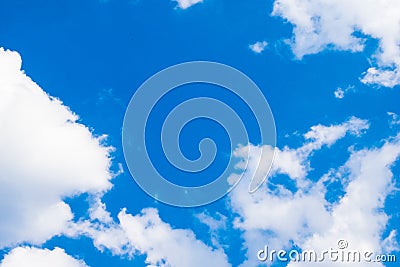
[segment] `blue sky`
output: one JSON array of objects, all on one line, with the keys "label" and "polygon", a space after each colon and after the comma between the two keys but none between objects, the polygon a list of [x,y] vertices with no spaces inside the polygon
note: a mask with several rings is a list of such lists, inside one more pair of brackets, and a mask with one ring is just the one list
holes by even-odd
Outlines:
[{"label": "blue sky", "polygon": [[[1,189],[0,250],[1,267],[43,265],[57,266],[190,266],[248,266],[267,266],[256,258],[257,251],[267,244],[277,250],[293,248],[323,250],[335,245],[338,239],[348,239],[350,248],[400,256],[397,233],[400,221],[398,203],[400,140],[400,47],[399,4],[394,0],[385,5],[371,1],[334,1],[330,4],[320,1],[228,1],[224,0],[184,1],[29,1],[2,1],[0,15],[0,92],[0,148]],[[268,101],[274,116],[277,134],[276,157],[267,181],[255,196],[248,195],[246,188],[253,169],[243,170],[244,180],[227,196],[206,206],[191,208],[174,207],[156,201],[141,190],[132,178],[124,159],[122,144],[122,126],[126,108],[132,96],[145,80],[167,67],[180,63],[197,60],[218,62],[234,67],[249,76],[258,86]],[[208,121],[197,121],[183,130],[180,143],[183,153],[192,160],[198,157],[197,143],[204,137],[212,137],[218,146],[218,156],[210,169],[197,176],[207,182],[220,173],[232,151],[223,128]],[[208,96],[220,99],[240,110],[241,117],[249,117],[243,104],[209,85],[189,85],[186,89],[168,96],[154,115],[154,123],[161,123],[166,113],[179,102],[190,97]],[[167,164],[158,146],[153,157],[155,164]],[[165,168],[173,182],[185,182],[174,174],[176,170]],[[258,131],[255,124],[245,119],[250,136]],[[304,266],[298,263],[275,263],[271,266]],[[396,266],[396,263],[371,263],[371,266]],[[266,46],[256,52],[251,47],[258,42]],[[269,149],[264,144],[254,143],[256,149]],[[157,132],[152,132],[151,141],[158,142]]]}]

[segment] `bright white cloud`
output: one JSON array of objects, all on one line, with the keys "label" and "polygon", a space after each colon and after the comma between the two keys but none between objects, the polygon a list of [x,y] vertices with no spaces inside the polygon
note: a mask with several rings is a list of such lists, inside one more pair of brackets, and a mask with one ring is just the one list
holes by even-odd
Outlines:
[{"label": "bright white cloud", "polygon": [[[373,67],[369,68],[366,72],[364,76],[365,77],[362,77],[361,81],[366,84],[376,84],[392,88],[400,84],[400,64],[397,63],[390,65],[394,67],[392,67],[383,65],[381,68]],[[384,68],[387,67],[387,69]]]},{"label": "bright white cloud", "polygon": [[358,136],[365,130],[369,128],[369,124],[368,121],[360,119],[352,116],[349,120],[341,124],[328,126],[320,125],[312,126],[310,131],[304,134],[305,139],[312,141],[305,144],[301,149],[306,152],[319,149],[325,145],[329,147],[334,144],[337,140],[342,138],[348,133]]},{"label": "bright white cloud", "polygon": [[259,41],[253,44],[249,45],[249,47],[254,53],[259,54],[263,52],[267,46],[269,44],[265,41]]},{"label": "bright white cloud", "polygon": [[[388,218],[382,209],[386,196],[392,191],[393,175],[389,169],[400,155],[400,135],[393,139],[389,139],[382,147],[350,152],[351,156],[345,165],[329,172],[316,181],[307,177],[307,167],[310,163],[311,152],[320,149],[323,145],[330,146],[348,133],[358,135],[369,126],[368,122],[352,117],[350,120],[338,125],[324,126],[320,125],[314,126],[304,136],[306,140],[311,140],[297,149],[287,148],[278,152],[272,174],[279,173],[286,173],[292,178],[301,178],[302,183],[296,185],[296,191],[291,191],[281,184],[274,190],[264,186],[254,194],[249,194],[245,185],[253,174],[251,169],[244,175],[243,180],[230,195],[230,202],[233,210],[239,214],[234,223],[235,227],[242,230],[248,252],[247,259],[241,266],[255,266],[260,263],[257,259],[257,251],[267,245],[272,249],[290,248],[293,243],[303,249],[323,250],[335,246],[339,238],[346,238],[354,250],[364,250],[368,249],[374,252],[393,250],[398,245],[395,241],[395,231],[388,237],[382,236]],[[332,181],[332,175],[341,182],[346,194],[337,202],[328,202],[326,198],[327,190],[326,186]],[[290,154],[283,157],[278,154],[283,152]]]},{"label": "bright white cloud", "polygon": [[128,214],[123,210],[118,216],[122,228],[126,234],[130,242],[139,252],[147,254],[146,262],[153,265],[184,267],[187,266],[222,266],[230,266],[226,256],[222,250],[214,250],[207,246],[202,242],[197,240],[193,232],[189,230],[177,229],[172,229],[170,225],[161,221],[156,209],[144,209],[141,215],[132,216]]},{"label": "bright white cloud", "polygon": [[114,255],[126,255],[130,257],[134,255],[136,250],[133,245],[131,245],[124,231],[118,223],[114,221],[109,212],[107,211],[106,204],[102,202],[99,197],[93,200],[90,204],[89,215],[89,220],[82,220],[68,225],[68,229],[64,231],[65,235],[72,237],[87,236],[91,238],[96,248],[101,251],[109,250]]},{"label": "bright white cloud", "polygon": [[[275,156],[274,161],[271,167],[267,164],[258,164],[261,162],[267,162],[273,152],[271,146],[255,146],[251,145],[237,147],[233,153],[235,157],[244,159],[249,153],[249,159],[247,167],[245,160],[239,162],[236,166],[237,169],[242,170],[246,169],[248,177],[254,177],[253,181],[258,184],[265,179],[268,174],[274,175],[278,173],[288,175],[290,178],[295,180],[298,187],[307,187],[310,183],[304,179],[310,169],[308,158],[312,152],[320,149],[324,146],[331,146],[338,140],[342,138],[347,134],[360,135],[362,131],[368,129],[369,125],[368,121],[360,119],[352,116],[349,120],[341,124],[328,126],[320,125],[313,126],[304,136],[306,142],[300,147],[296,149],[285,147],[283,149],[275,148]],[[242,176],[234,172],[228,179],[232,185]],[[257,155],[262,155],[260,159]]]},{"label": "bright white cloud", "polygon": [[[143,210],[141,214],[135,215],[128,214],[124,208],[118,215],[119,223],[113,222],[103,223],[105,222],[97,223],[83,222],[75,225],[70,233],[90,236],[94,241],[95,246],[101,250],[108,249],[115,255],[121,255],[131,257],[138,254],[146,255],[146,263],[150,266],[172,266],[176,267],[197,266],[230,266],[226,255],[223,250],[209,247],[196,238],[195,234],[191,230],[179,229],[174,229],[168,224],[162,221],[158,214],[157,209],[152,208],[148,208]],[[105,205],[100,208],[105,210]]]},{"label": "bright white cloud", "polygon": [[377,1],[373,0],[339,0],[335,1],[315,0],[275,0],[273,14],[284,18],[294,25],[293,32],[294,36],[291,42],[292,49],[297,58],[301,59],[304,55],[315,54],[327,49],[341,50],[355,52],[362,51],[365,46],[365,38],[356,35],[363,35],[379,40],[379,46],[372,58],[375,65],[367,70],[361,81],[367,84],[376,84],[388,87],[394,87],[400,83],[400,2],[396,0]]},{"label": "bright white cloud", "polygon": [[86,192],[95,194],[103,192],[111,187],[110,160],[110,148],[104,147],[101,143],[101,138],[94,137],[88,128],[77,122],[78,117],[73,113],[57,99],[49,96],[21,70],[21,58],[17,52],[6,51],[0,47],[0,145],[1,149],[0,156],[0,213],[4,215],[0,221],[0,247],[9,246],[24,242],[39,244],[54,236],[62,233],[73,216],[70,207],[62,200],[67,197],[72,197]]},{"label": "bright white cloud", "polygon": [[[110,188],[110,149],[101,145],[101,138],[95,138],[86,126],[77,123],[77,116],[58,100],[50,97],[37,85],[21,71],[21,60],[18,53],[0,50],[0,146],[4,148],[0,157],[0,212],[7,215],[0,222],[0,246],[8,246],[23,242],[39,244],[56,235],[64,233],[70,236],[86,235],[92,238],[96,247],[101,250],[107,249],[116,255],[131,256],[145,254],[148,266],[230,266],[227,257],[219,244],[216,235],[212,247],[197,239],[193,231],[185,229],[175,229],[160,219],[157,209],[144,209],[140,215],[130,215],[123,209],[118,216],[119,222],[113,221],[100,196]],[[229,197],[233,209],[239,216],[234,222],[235,227],[241,229],[249,255],[243,266],[257,265],[256,252],[266,244],[277,249],[289,246],[291,241],[304,248],[322,249],[335,245],[339,234],[359,249],[368,248],[377,251],[388,251],[398,247],[394,229],[388,237],[381,236],[388,218],[382,210],[383,201],[391,190],[393,175],[389,168],[400,155],[400,136],[387,141],[381,148],[353,151],[347,163],[331,173],[343,178],[345,196],[336,204],[325,201],[327,176],[323,177],[316,183],[306,177],[310,168],[310,157],[314,151],[330,146],[348,134],[359,135],[370,126],[367,121],[353,117],[340,124],[327,126],[315,125],[304,135],[305,143],[297,148],[276,148],[276,158],[270,175],[285,174],[296,181],[297,192],[292,192],[280,184],[274,192],[265,187],[250,196],[247,186],[255,171],[256,179],[263,179],[269,171],[269,166],[260,165],[251,157],[243,180]],[[19,266],[46,266],[41,261],[49,262],[53,266],[86,266],[83,262],[73,259],[60,249],[46,250],[25,247],[12,250],[1,263],[0,267]],[[88,219],[74,223],[72,211],[62,198],[75,196],[86,192],[94,195]],[[226,226],[226,218],[221,216],[219,221],[203,213],[197,217],[213,231]],[[270,147],[253,147],[249,150],[259,155],[259,149],[266,150],[265,156],[273,152]],[[234,153],[239,159],[246,147],[240,147]]]},{"label": "bright white cloud", "polygon": [[282,150],[278,148],[275,149],[276,153],[275,154],[275,159],[272,170],[272,174],[278,173],[285,174],[294,179],[301,178],[305,176],[307,172],[308,167],[304,161],[308,154],[303,154],[299,151],[301,150],[291,149],[287,147],[284,147]]},{"label": "bright white cloud", "polygon": [[77,260],[65,253],[64,249],[56,248],[52,250],[27,247],[19,247],[14,249],[8,254],[5,257],[0,264],[0,267],[89,267],[81,260]]},{"label": "bright white cloud", "polygon": [[[114,255],[133,257],[138,254],[142,255],[146,255],[146,263],[150,266],[172,266],[176,267],[197,266],[230,266],[226,255],[217,242],[215,242],[215,249],[209,246],[197,239],[193,231],[185,229],[174,229],[167,223],[161,220],[157,209],[151,208],[144,209],[140,214],[134,215],[128,214],[124,208],[118,215],[119,222],[114,222],[107,211],[105,204],[99,202],[92,204],[91,215],[91,221],[82,221],[78,223],[72,224],[70,230],[67,234],[71,236],[77,236],[86,235],[93,239],[95,246],[102,251],[107,250],[111,251]],[[223,227],[214,221],[206,220],[210,223],[210,227]]]},{"label": "bright white cloud", "polygon": [[[128,214],[124,210],[118,215],[119,223],[113,220],[100,199],[104,192],[111,188],[110,180],[114,174],[110,173],[110,148],[102,146],[101,142],[104,137],[94,137],[88,128],[77,122],[78,117],[58,100],[49,96],[21,70],[21,59],[18,53],[0,49],[0,145],[2,149],[0,156],[0,214],[7,214],[0,221],[0,247],[11,246],[24,242],[35,244],[40,244],[54,236],[62,234],[72,237],[85,235],[92,238],[96,247],[100,250],[108,249],[115,255],[133,256],[137,254],[147,254],[147,264],[162,266],[230,266],[226,256],[222,250],[209,247],[197,239],[191,230],[175,229],[161,220],[156,209],[145,209],[143,213],[135,216]],[[19,266],[49,266],[62,267],[87,266],[82,262],[77,261],[67,255],[60,248],[52,251],[32,248],[16,248],[6,256],[0,267]],[[71,208],[62,200],[66,197],[73,197],[86,192],[91,195],[89,217],[74,221]]]},{"label": "bright white cloud", "polygon": [[296,149],[285,147],[282,150],[276,147],[275,158],[272,168],[272,174],[279,173],[288,175],[291,179],[304,179],[309,169],[309,165],[307,161],[308,158],[313,151],[321,149],[324,146],[331,146],[338,140],[342,138],[347,134],[360,135],[362,131],[368,129],[369,125],[368,121],[360,119],[352,116],[348,121],[337,125],[329,125],[331,126],[320,125],[312,126],[309,132],[305,133],[304,137],[306,141],[302,146]]},{"label": "bright white cloud", "polygon": [[[307,239],[301,245],[303,249],[312,249],[320,252],[336,245],[338,239],[345,239],[349,244],[349,250],[363,252],[368,251],[376,253],[389,252],[384,250],[395,250],[397,245],[393,240],[396,232],[392,231],[388,238],[383,240],[382,233],[386,227],[388,217],[383,210],[385,200],[388,194],[392,191],[393,175],[390,168],[400,155],[400,134],[394,140],[387,142],[379,149],[369,149],[353,152],[350,158],[347,162],[344,167],[349,174],[348,178],[350,181],[346,188],[346,193],[339,203],[333,207],[331,214],[331,222],[323,232],[315,233]],[[308,264],[293,263],[288,266],[308,266]],[[337,266],[337,263],[326,262],[323,266]],[[380,263],[371,263],[371,266],[384,266]],[[359,265],[364,266],[365,262]]]},{"label": "bright white cloud", "polygon": [[204,1],[202,0],[173,0],[176,1],[178,3],[178,7],[182,9],[186,9],[196,4],[201,3]]},{"label": "bright white cloud", "polygon": [[302,241],[309,232],[322,232],[325,225],[329,225],[330,219],[329,215],[325,208],[326,203],[323,189],[320,185],[307,192],[300,190],[295,194],[282,187],[275,191],[271,191],[261,188],[251,196],[242,184],[239,184],[237,188],[230,194],[230,199],[233,210],[240,215],[234,222],[234,226],[243,231],[244,246],[247,250],[246,260],[241,266],[257,266],[261,263],[257,260],[257,251],[263,248],[266,244],[272,249],[281,249],[289,246],[291,240],[298,244]]}]

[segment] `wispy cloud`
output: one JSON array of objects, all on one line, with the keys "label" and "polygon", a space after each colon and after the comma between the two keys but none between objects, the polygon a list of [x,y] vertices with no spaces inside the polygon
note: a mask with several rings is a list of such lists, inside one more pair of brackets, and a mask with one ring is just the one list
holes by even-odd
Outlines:
[{"label": "wispy cloud", "polygon": [[[296,190],[289,190],[284,183],[272,190],[266,185],[250,196],[246,190],[244,183],[240,183],[236,189],[230,194],[230,202],[233,209],[238,215],[234,223],[237,228],[242,230],[246,248],[248,252],[247,259],[241,266],[255,266],[260,263],[257,258],[257,251],[266,245],[278,249],[289,248],[293,245],[306,249],[322,250],[336,245],[338,238],[346,238],[354,249],[367,249],[378,252],[386,250],[389,246],[383,245],[384,240],[389,240],[382,234],[386,227],[388,218],[383,210],[384,200],[393,189],[391,186],[393,177],[390,168],[400,156],[400,136],[386,140],[384,145],[378,148],[370,148],[357,151],[351,150],[347,162],[319,178],[310,178],[308,174],[312,152],[321,149],[324,145],[329,147],[348,133],[358,135],[368,128],[368,122],[353,117],[350,120],[341,124],[328,126],[318,125],[312,127],[304,136],[307,141],[297,149],[289,148],[282,149],[277,155],[271,176],[278,174],[285,174],[296,181]],[[332,181],[332,175],[342,183],[344,195],[338,202],[330,202],[326,199],[327,187]],[[252,175],[250,167],[244,175],[244,181]],[[289,266],[298,266],[296,262]]]}]

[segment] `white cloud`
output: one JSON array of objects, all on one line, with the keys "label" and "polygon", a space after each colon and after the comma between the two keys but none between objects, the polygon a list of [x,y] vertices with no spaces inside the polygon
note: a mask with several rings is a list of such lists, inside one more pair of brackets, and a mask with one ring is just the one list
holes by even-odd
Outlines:
[{"label": "white cloud", "polygon": [[[115,255],[133,256],[137,254],[147,254],[147,264],[162,266],[175,266],[179,267],[194,266],[230,266],[223,251],[209,247],[197,239],[191,230],[175,229],[161,220],[156,209],[145,209],[142,214],[134,216],[122,211],[118,214],[119,224],[113,220],[101,199],[103,193],[111,188],[110,180],[114,174],[110,173],[110,148],[102,146],[101,142],[104,137],[95,138],[88,128],[77,122],[78,117],[58,100],[47,95],[43,90],[21,71],[21,59],[18,53],[0,49],[0,145],[2,149],[0,156],[0,213],[5,214],[0,221],[0,247],[11,246],[21,243],[41,244],[55,235],[63,234],[70,237],[87,236],[92,238],[95,246],[100,250],[108,249]],[[12,250],[3,261],[1,267],[16,266],[41,266],[87,266],[82,262],[77,261],[67,255],[60,248],[52,251],[25,247]],[[62,200],[66,197],[73,197],[86,192],[91,195],[89,218],[81,218],[74,222],[71,208]]]},{"label": "white cloud", "polygon": [[353,85],[349,85],[346,87],[339,87],[335,90],[334,94],[335,98],[342,99],[344,98],[347,93],[351,91],[355,91],[355,86]]},{"label": "white cloud", "polygon": [[[4,148],[0,156],[0,212],[7,215],[0,222],[0,246],[9,246],[23,242],[39,244],[56,235],[64,233],[70,236],[86,235],[92,238],[96,247],[101,250],[107,249],[116,255],[127,255],[146,254],[146,263],[150,266],[230,266],[227,257],[216,241],[213,248],[197,239],[193,231],[186,229],[176,229],[161,219],[156,209],[144,209],[140,215],[129,215],[124,208],[118,215],[119,223],[113,220],[101,199],[101,195],[110,188],[110,149],[101,145],[101,138],[97,138],[83,125],[77,123],[77,116],[58,100],[50,97],[21,71],[21,60],[18,53],[0,50],[0,146]],[[314,151],[331,146],[346,134],[359,135],[370,126],[367,121],[353,117],[340,124],[327,126],[315,125],[304,135],[305,143],[297,148],[276,149],[276,160],[273,165],[271,174],[285,174],[296,181],[297,192],[293,192],[280,185],[274,192],[265,187],[253,194],[248,193],[248,177],[253,177],[252,171],[262,180],[268,172],[270,167],[259,166],[251,158],[243,180],[229,196],[232,208],[240,215],[233,224],[242,231],[249,254],[244,266],[256,266],[256,252],[267,243],[277,249],[289,246],[291,241],[304,248],[322,249],[335,245],[339,234],[359,248],[369,248],[381,251],[397,249],[394,230],[387,238],[381,236],[388,218],[382,210],[383,201],[391,190],[392,176],[390,167],[400,154],[400,136],[388,141],[380,148],[354,151],[345,165],[332,172],[343,178],[345,196],[336,204],[328,203],[325,199],[327,178],[323,177],[318,182],[312,181],[307,177],[310,167],[310,157]],[[0,267],[24,266],[25,262],[40,264],[42,259],[54,266],[86,266],[83,262],[75,260],[60,249],[46,250],[25,247],[12,250],[4,259]],[[75,196],[85,192],[95,195],[89,211],[89,219],[74,223],[72,211],[62,198]],[[221,223],[204,213],[198,217],[213,230],[225,227],[225,216]],[[254,151],[262,149],[271,154],[271,147],[252,147]],[[237,158],[242,156],[243,146],[235,151]]]},{"label": "white cloud", "polygon": [[377,1],[373,0],[339,0],[335,1],[313,0],[275,0],[273,14],[284,18],[294,25],[293,32],[294,36],[291,42],[292,49],[297,58],[301,59],[304,55],[315,54],[327,49],[341,50],[355,52],[362,51],[365,46],[365,38],[357,36],[357,33],[379,40],[379,47],[372,57],[375,65],[368,69],[361,81],[367,84],[375,84],[390,87],[400,84],[400,2],[396,0]]},{"label": "white cloud", "polygon": [[293,179],[300,178],[304,177],[307,173],[308,167],[304,162],[307,154],[303,154],[299,151],[301,150],[291,149],[287,147],[284,147],[283,150],[276,148],[275,160],[273,164],[272,174],[279,173],[287,175]]},{"label": "white cloud", "polygon": [[255,43],[250,45],[249,46],[250,49],[257,54],[259,54],[263,52],[267,46],[269,44],[265,41],[259,41]]},{"label": "white cloud", "polygon": [[[197,266],[231,266],[228,261],[227,257],[216,240],[214,248],[209,246],[197,239],[193,231],[186,229],[175,229],[161,219],[156,208],[149,208],[143,209],[141,213],[136,215],[128,214],[124,208],[118,215],[119,222],[114,222],[106,208],[105,204],[98,202],[94,202],[90,213],[91,221],[82,221],[70,225],[71,227],[67,233],[70,236],[87,236],[93,239],[94,244],[100,251],[109,250],[114,255],[122,256],[131,258],[138,254],[142,255],[146,255],[146,263],[150,266],[172,266],[176,267]],[[223,226],[215,221],[206,220],[210,223],[210,227],[221,227]]]},{"label": "white cloud", "polygon": [[[275,158],[272,168],[271,174],[279,173],[288,175],[291,179],[296,179],[300,182],[306,176],[309,169],[309,164],[307,160],[310,155],[313,151],[321,149],[324,146],[331,146],[338,140],[342,138],[347,134],[360,135],[362,131],[368,129],[369,125],[368,121],[360,119],[352,116],[349,120],[340,124],[327,126],[321,125],[312,126],[308,132],[303,135],[306,141],[303,145],[296,149],[285,147],[282,150],[276,147]],[[302,186],[299,183],[298,186]]]},{"label": "white cloud", "polygon": [[306,143],[301,150],[308,151],[319,149],[324,145],[329,146],[333,145],[337,140],[344,137],[348,133],[359,136],[363,131],[368,129],[369,125],[368,121],[360,119],[355,117],[351,117],[348,121],[338,125],[325,126],[320,124],[315,126],[312,126],[310,131],[303,135],[308,140],[312,142]]},{"label": "white cloud", "polygon": [[341,88],[339,86],[335,92],[334,91],[335,98],[342,99],[343,99],[345,95],[345,91]]},{"label": "white cloud", "polygon": [[[350,120],[339,125],[325,126],[320,125],[314,126],[304,136],[309,141],[297,149],[287,148],[283,150],[292,153],[285,161],[277,154],[273,175],[277,173],[286,173],[292,178],[302,177],[303,183],[297,184],[294,192],[282,185],[273,190],[265,186],[253,194],[249,194],[245,185],[252,176],[252,170],[245,174],[242,181],[230,195],[230,202],[234,211],[239,214],[234,223],[235,227],[242,230],[246,248],[248,249],[247,259],[241,266],[255,266],[260,263],[257,259],[257,251],[267,245],[272,249],[290,248],[294,244],[303,249],[325,250],[337,245],[337,240],[342,238],[346,239],[354,250],[369,250],[376,252],[392,250],[397,247],[394,236],[395,232],[387,237],[381,236],[385,229],[388,217],[383,210],[384,201],[387,195],[392,191],[393,175],[389,170],[400,154],[400,135],[388,141],[380,148],[365,149],[360,151],[350,151],[351,155],[346,164],[321,177],[307,177],[307,167],[301,168],[310,164],[310,151],[318,150],[324,145],[330,146],[349,132],[357,135],[368,128],[368,122],[352,117]],[[345,193],[344,197],[337,202],[329,202],[325,199],[327,192],[327,185],[331,182],[328,177],[333,175],[342,183]],[[295,167],[289,167],[294,162]]]},{"label": "white cloud", "polygon": [[315,232],[322,232],[325,225],[329,224],[330,218],[324,207],[327,204],[323,197],[324,192],[321,188],[317,187],[309,192],[300,191],[296,193],[292,193],[284,188],[279,188],[275,193],[264,188],[260,189],[252,195],[242,189],[240,183],[238,187],[231,195],[231,203],[233,210],[240,215],[234,222],[235,227],[243,231],[244,246],[247,250],[246,260],[241,266],[258,266],[257,251],[263,248],[266,244],[272,249],[281,249],[289,246],[292,239],[296,244],[300,243],[310,231]]},{"label": "white cloud", "polygon": [[398,114],[391,112],[386,113],[391,117],[391,119],[390,123],[393,127],[395,125],[400,125],[400,118]]},{"label": "white cloud", "polygon": [[143,210],[141,214],[135,215],[127,214],[125,208],[118,214],[119,224],[115,223],[100,224],[88,223],[84,223],[80,225],[74,225],[80,229],[75,229],[71,232],[87,235],[94,239],[95,246],[101,250],[108,249],[116,255],[125,255],[132,256],[138,254],[142,254],[146,255],[146,263],[152,266],[172,266],[176,267],[197,266],[230,266],[226,254],[220,249],[215,249],[205,245],[202,241],[198,240],[191,230],[179,229],[174,229],[168,224],[162,221],[158,214],[157,209],[152,208],[148,208]]},{"label": "white cloud", "polygon": [[[362,131],[368,129],[369,125],[368,121],[360,119],[352,116],[349,120],[340,124],[327,126],[322,125],[318,125],[311,127],[310,131],[303,135],[306,141],[301,147],[295,149],[284,147],[283,149],[275,148],[275,157],[271,167],[267,164],[259,164],[259,162],[267,162],[273,152],[271,146],[256,146],[250,145],[237,147],[233,153],[235,157],[245,159],[248,153],[249,159],[247,167],[245,160],[240,161],[236,166],[237,169],[242,170],[246,169],[246,175],[249,177],[254,177],[255,184],[260,184],[266,177],[269,172],[271,176],[278,173],[287,175],[292,179],[296,181],[296,185],[301,188],[308,187],[310,183],[305,178],[310,168],[308,158],[313,152],[320,149],[324,146],[331,146],[338,140],[342,138],[347,134],[360,135]],[[234,184],[242,175],[235,173],[228,177],[228,182]],[[262,155],[260,159],[258,155]]]},{"label": "white cloud", "polygon": [[400,246],[396,239],[397,237],[397,230],[391,230],[389,234],[381,243],[382,251],[385,253],[389,253],[395,251],[400,251]]},{"label": "white cloud", "polygon": [[204,1],[202,0],[174,0],[174,1],[178,2],[178,7],[182,9],[186,9],[196,4],[201,3]]},{"label": "white cloud", "polygon": [[35,244],[40,244],[52,237],[62,233],[73,216],[72,209],[62,200],[67,197],[72,197],[86,192],[95,194],[103,192],[111,187],[110,160],[110,149],[101,145],[101,138],[94,137],[88,128],[77,122],[78,117],[73,113],[57,99],[49,96],[21,70],[21,58],[17,52],[6,51],[0,47],[0,145],[1,149],[0,156],[0,213],[4,215],[0,221],[0,247],[10,246],[23,242]]},{"label": "white cloud", "polygon": [[224,238],[226,239],[225,235],[223,233],[227,228],[228,218],[224,215],[218,212],[215,213],[213,217],[206,212],[201,212],[203,213],[197,214],[195,216],[202,224],[206,225],[209,229],[210,239],[214,247],[219,248],[224,248],[230,245],[220,243],[224,242]]},{"label": "white cloud", "polygon": [[6,255],[2,262],[0,263],[0,267],[88,267],[83,261],[75,259],[67,254],[66,254],[64,250],[59,248],[56,248],[52,250],[27,247],[20,247],[13,249],[10,253]]},{"label": "white cloud", "polygon": [[227,221],[227,217],[222,214],[217,212],[215,216],[216,217],[213,217],[208,214],[204,212],[195,215],[195,217],[202,223],[208,226],[210,230],[215,231],[213,230],[224,229],[226,228]]},{"label": "white cloud", "polygon": [[223,251],[210,248],[196,238],[194,234],[191,230],[176,229],[172,229],[170,225],[161,220],[156,209],[149,208],[143,210],[141,215],[132,216],[123,210],[118,216],[121,227],[126,234],[130,242],[139,252],[147,254],[146,263],[159,266],[174,266],[178,267],[193,266],[230,266]]},{"label": "white cloud", "polygon": [[[389,67],[389,69],[372,67],[367,70],[364,76],[361,80],[363,83],[368,84],[376,84],[391,88],[400,84],[400,64],[396,62],[396,64],[392,64],[393,67]],[[382,66],[385,67],[385,65]]]},{"label": "white cloud", "polygon": [[[248,183],[249,185],[249,192],[254,192],[262,184],[266,177],[272,167],[268,164],[258,164],[261,162],[271,162],[271,160],[274,156],[274,149],[270,146],[265,146],[261,147],[250,145],[245,146],[239,145],[233,152],[234,157],[243,159],[236,164],[235,168],[241,170],[245,169],[250,170],[253,175],[252,181]],[[228,177],[228,182],[232,185],[236,183],[240,178],[242,176],[235,173]],[[246,159],[247,154],[249,158],[247,163]]]},{"label": "white cloud", "polygon": [[[331,213],[331,222],[323,232],[315,233],[307,239],[301,245],[303,249],[312,249],[319,252],[328,249],[336,244],[338,239],[345,239],[349,244],[349,250],[354,251],[381,253],[385,250],[392,250],[396,249],[397,244],[393,241],[395,232],[392,232],[387,239],[382,238],[382,233],[386,227],[388,217],[383,210],[385,200],[388,194],[392,191],[393,175],[390,168],[400,155],[400,134],[395,139],[385,143],[380,149],[369,149],[353,152],[350,158],[344,166],[349,173],[349,183],[346,188],[346,194],[334,208]],[[293,263],[288,266],[308,266],[307,264]],[[327,263],[322,266],[337,266],[337,263]],[[383,266],[379,262],[370,266]]]}]

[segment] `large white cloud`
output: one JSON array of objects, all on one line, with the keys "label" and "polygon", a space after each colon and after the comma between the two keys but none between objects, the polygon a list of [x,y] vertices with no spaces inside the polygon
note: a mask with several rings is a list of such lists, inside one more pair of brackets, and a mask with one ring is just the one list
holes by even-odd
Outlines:
[{"label": "large white cloud", "polygon": [[57,99],[49,96],[21,70],[21,58],[17,52],[6,51],[0,47],[0,204],[0,247],[9,246],[24,242],[39,244],[62,232],[73,217],[70,207],[62,200],[67,197],[72,197],[86,192],[95,194],[103,192],[111,187],[110,159],[109,155],[110,149],[101,145],[101,138],[95,137],[88,128],[77,122],[78,117]]},{"label": "large white cloud", "polygon": [[[248,254],[243,266],[256,266],[262,263],[257,260],[257,252],[266,245],[271,249],[289,248],[294,244],[304,249],[324,250],[336,246],[337,240],[343,238],[347,239],[354,249],[369,249],[374,252],[381,252],[395,247],[394,231],[391,238],[385,238],[382,233],[386,226],[387,216],[382,210],[384,200],[391,189],[393,175],[390,171],[390,166],[396,161],[400,154],[400,136],[389,140],[380,148],[374,148],[351,152],[351,156],[345,165],[329,172],[321,177],[308,177],[311,152],[320,149],[323,145],[332,146],[338,139],[342,138],[348,133],[359,134],[369,126],[368,122],[352,117],[350,120],[341,124],[328,126],[318,125],[313,127],[304,136],[307,141],[298,149],[288,148],[278,151],[271,175],[284,174],[297,181],[294,191],[288,189],[285,183],[277,185],[275,190],[265,186],[253,194],[249,194],[245,185],[253,174],[255,169],[250,162],[242,181],[230,195],[230,202],[233,209],[238,215],[234,223],[235,227],[242,230]],[[337,202],[330,202],[326,201],[327,185],[338,180],[343,186],[345,193],[344,197]]]},{"label": "large white cloud", "polygon": [[382,1],[370,0],[337,0],[333,1],[317,0],[275,0],[273,14],[284,18],[294,25],[293,32],[294,36],[291,42],[292,49],[297,58],[301,58],[305,55],[315,54],[327,49],[342,50],[355,52],[364,50],[365,40],[362,35],[374,38],[379,40],[379,46],[372,58],[374,66],[368,69],[361,81],[367,84],[377,84],[390,87],[400,84],[400,2],[396,0],[386,0]]},{"label": "large white cloud", "polygon": [[[0,247],[11,247],[21,243],[40,244],[54,236],[62,234],[73,237],[84,235],[91,237],[99,250],[109,249],[114,255],[133,256],[137,254],[147,254],[147,264],[161,266],[230,266],[224,252],[217,248],[212,248],[197,239],[191,230],[175,229],[161,220],[156,209],[144,209],[142,214],[135,215],[127,214],[124,208],[118,215],[119,223],[113,220],[101,199],[102,194],[111,188],[110,180],[113,175],[110,171],[110,148],[102,145],[102,137],[95,137],[88,128],[77,122],[78,117],[58,100],[49,96],[21,70],[21,59],[18,53],[0,49],[0,148],[0,213],[4,215],[0,221]],[[52,251],[26,247],[13,249],[3,260],[1,267],[26,266],[47,266],[64,267],[86,266],[83,262],[77,261],[65,254],[63,250],[57,249]],[[73,197],[86,192],[91,195],[89,218],[75,219],[70,207],[62,200],[67,197]]]},{"label": "large white cloud", "polygon": [[52,250],[35,248],[27,247],[19,247],[14,249],[9,253],[5,257],[0,264],[0,267],[89,267],[81,260],[77,260],[65,253],[64,249],[56,248]]}]

